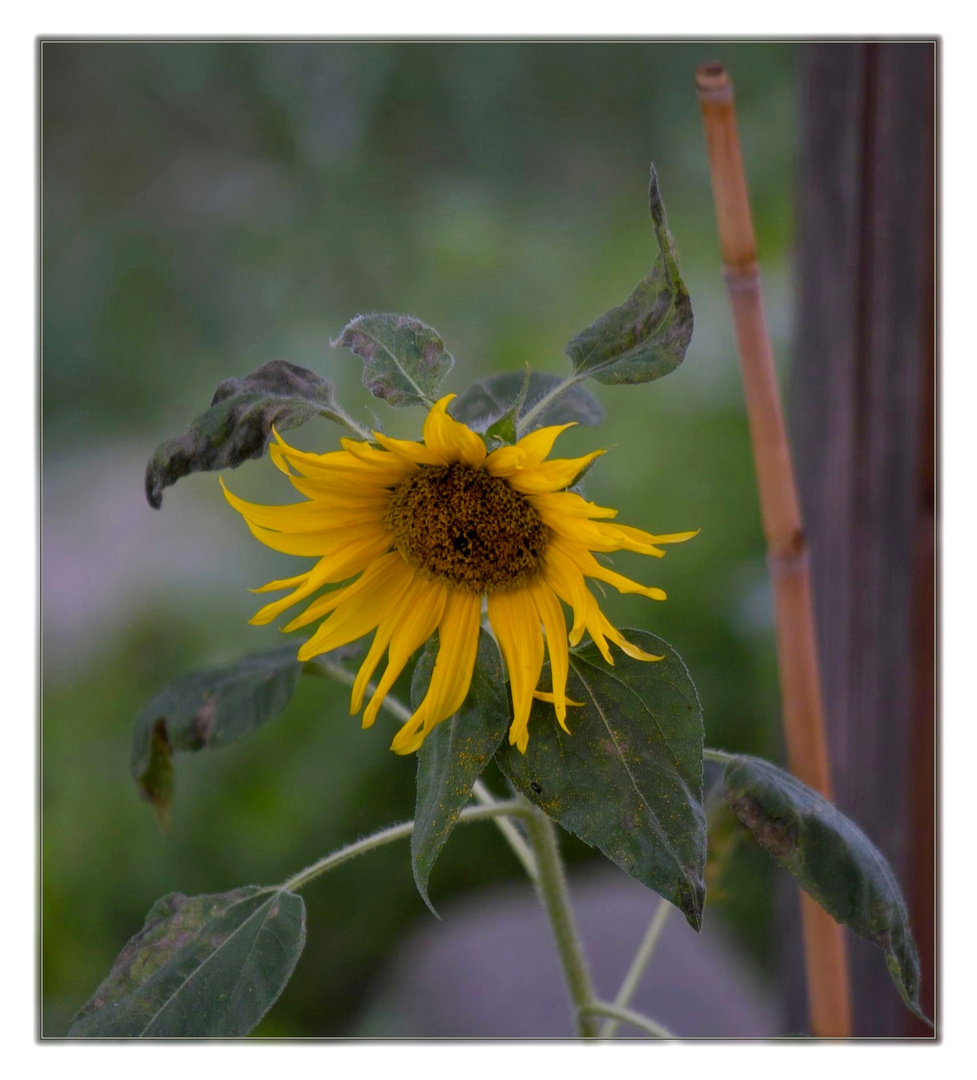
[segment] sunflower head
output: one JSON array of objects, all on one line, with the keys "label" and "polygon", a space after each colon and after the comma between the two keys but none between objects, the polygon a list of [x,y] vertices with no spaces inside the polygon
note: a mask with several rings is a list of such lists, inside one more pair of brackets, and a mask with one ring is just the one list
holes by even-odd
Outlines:
[{"label": "sunflower head", "polygon": [[[286,506],[258,506],[224,492],[257,538],[275,550],[318,560],[306,573],[265,585],[259,591],[288,590],[286,596],[260,609],[251,622],[265,624],[287,609],[312,597],[307,607],[283,628],[288,631],[319,623],[297,655],[303,661],[373,633],[373,639],[351,690],[351,713],[363,709],[363,727],[371,726],[388,691],[416,651],[436,633],[439,649],[427,694],[391,744],[397,753],[414,752],[434,726],[458,711],[470,688],[485,601],[488,621],[508,670],[514,712],[508,739],[524,752],[528,742],[528,721],[534,696],[553,703],[556,719],[566,729],[568,649],[588,633],[611,665],[611,643],[639,660],[661,659],[630,644],[605,618],[586,582],[590,578],[658,601],[665,593],[617,574],[594,555],[626,550],[662,557],[662,545],[688,539],[694,532],[658,536],[612,522],[617,511],[594,505],[569,489],[602,450],[575,459],[549,458],[557,437],[570,425],[544,427],[489,453],[483,438],[446,413],[451,394],[431,406],[419,441],[393,439],[374,431],[374,443],[343,439],[341,450],[320,455],[295,450],[277,436],[270,455],[305,501]],[[550,662],[551,688],[539,688],[545,650]],[[387,663],[379,680],[371,681],[385,655]],[[573,614],[569,632],[563,604]]]}]

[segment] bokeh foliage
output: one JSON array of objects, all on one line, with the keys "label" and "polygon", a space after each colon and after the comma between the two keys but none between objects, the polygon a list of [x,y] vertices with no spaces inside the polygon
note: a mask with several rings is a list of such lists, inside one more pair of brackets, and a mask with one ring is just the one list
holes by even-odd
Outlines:
[{"label": "bokeh foliage", "polygon": [[[691,76],[697,62],[720,58],[734,78],[775,344],[784,356],[794,137],[793,47],[779,44],[567,43],[124,43],[43,45],[44,468],[45,496],[43,847],[44,1032],[60,1035],[159,895],[213,893],[251,881],[274,881],[356,836],[412,814],[415,766],[387,752],[390,730],[360,733],[343,693],[319,680],[304,680],[284,716],[239,745],[181,761],[171,832],[164,838],[129,781],[128,756],[132,719],[162,684],[185,671],[283,643],[276,630],[245,625],[255,605],[244,587],[298,571],[296,561],[255,549],[207,474],[182,481],[158,517],[143,502],[141,472],[152,448],[206,406],[214,386],[280,356],[335,381],[343,401],[368,423],[370,405],[356,357],[327,346],[357,312],[410,310],[442,333],[457,361],[446,388],[458,391],[497,369],[564,372],[563,343],[632,288],[653,258],[645,192],[649,160],[655,160],[697,320],[683,368],[652,387],[598,389],[606,416],[596,438],[611,448],[588,479],[589,497],[621,508],[621,520],[659,533],[701,527],[700,535],[649,570],[619,563],[670,592],[666,605],[608,595],[611,622],[645,627],[674,644],[690,668],[702,698],[708,743],[778,758],[776,676],[762,540],[735,357],[719,276],[711,197]],[[398,938],[429,914],[415,891],[406,846],[381,850],[319,883],[305,895],[312,934],[292,982],[259,1034],[349,1034]],[[496,830],[481,826],[448,843],[431,878],[432,899],[440,911],[451,894],[520,875]],[[765,893],[743,869],[765,873],[765,859],[746,852],[733,861],[749,891],[729,887],[727,910],[758,957],[769,951]],[[282,500],[264,461],[234,474],[242,494]],[[338,428],[315,421],[295,436],[303,447],[334,447]],[[387,429],[416,438],[421,413],[406,409]],[[568,453],[591,448],[594,431],[568,432]],[[589,848],[567,841],[572,858],[593,858]]]}]

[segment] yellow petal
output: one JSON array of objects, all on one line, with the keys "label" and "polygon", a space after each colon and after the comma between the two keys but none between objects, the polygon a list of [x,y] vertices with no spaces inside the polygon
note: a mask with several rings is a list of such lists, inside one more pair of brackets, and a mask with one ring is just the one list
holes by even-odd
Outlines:
[{"label": "yellow petal", "polygon": [[481,596],[461,590],[449,591],[439,630],[439,649],[427,694],[414,714],[398,733],[391,745],[391,749],[400,754],[411,753],[418,749],[426,736],[437,724],[451,716],[460,708],[468,694],[478,646],[481,605]]},{"label": "yellow petal", "polygon": [[554,459],[533,467],[524,467],[507,478],[507,482],[515,490],[525,494],[533,494],[559,491],[570,486],[591,463],[605,452],[601,449],[579,458],[571,459]]},{"label": "yellow petal", "polygon": [[438,627],[443,614],[448,590],[446,586],[418,577],[416,581],[423,584],[415,603],[404,612],[400,621],[393,630],[389,646],[387,667],[365,710],[362,723],[363,728],[372,726],[383,700],[415,651],[423,645]]},{"label": "yellow petal", "polygon": [[373,435],[377,442],[387,450],[408,462],[419,465],[440,465],[444,463],[440,456],[431,449],[420,442],[390,438],[382,433],[374,431]]},{"label": "yellow petal", "polygon": [[538,684],[543,662],[543,640],[538,612],[531,595],[525,588],[510,591],[490,593],[488,597],[488,616],[497,639],[509,674],[513,705],[513,722],[510,728],[509,741],[517,745],[523,753],[528,741],[528,723],[534,692]]},{"label": "yellow petal", "polygon": [[527,496],[527,501],[539,511],[558,518],[577,519],[615,518],[619,512],[614,509],[601,507],[584,499],[574,492],[561,491],[550,493],[544,493]]},{"label": "yellow petal", "polygon": [[570,645],[576,645],[581,639],[586,628],[586,620],[590,595],[582,573],[573,561],[564,554],[554,545],[550,544],[544,557],[543,572],[544,581],[548,584],[558,597],[572,609],[574,618],[568,637]]},{"label": "yellow petal", "polygon": [[[323,618],[346,601],[354,597],[380,573],[396,576],[400,574],[409,580],[409,575],[405,570],[406,564],[398,551],[392,551],[370,561],[359,578],[349,584],[332,590],[317,598],[300,614],[283,627],[284,632],[290,632]],[[339,564],[340,572],[345,568],[335,560],[322,560],[322,568],[312,571],[319,579],[318,586],[328,582],[324,580],[327,573],[331,582],[348,580],[350,573],[338,578],[335,567]],[[348,550],[344,555],[347,561],[359,554]],[[390,587],[395,588],[393,580]]]},{"label": "yellow petal", "polygon": [[659,588],[644,586],[611,570],[597,561],[583,545],[571,543],[560,537],[553,537],[550,543],[573,561],[585,576],[599,580],[611,585],[623,594],[638,594],[654,600],[666,600],[666,593]]},{"label": "yellow petal", "polygon": [[249,523],[281,532],[303,532],[324,531],[372,523],[382,523],[389,504],[389,499],[367,502],[361,501],[344,509],[320,501],[309,501],[301,503],[271,506],[251,503],[241,499],[228,490],[224,484],[223,478],[218,478],[226,499]]},{"label": "yellow petal", "polygon": [[539,465],[547,456],[560,433],[575,424],[570,424],[541,428],[526,435],[513,446],[500,447],[488,456],[484,466],[492,475],[506,477],[520,469]]},{"label": "yellow petal", "polygon": [[481,468],[486,458],[486,448],[482,439],[465,425],[456,421],[446,413],[447,404],[457,395],[451,394],[440,399],[431,409],[424,423],[423,433],[425,445],[440,458],[443,464],[461,463],[474,468]]},{"label": "yellow petal", "polygon": [[312,637],[298,651],[298,660],[303,661],[351,642],[369,633],[385,618],[396,603],[410,579],[409,569],[402,559],[379,560],[367,569],[361,580],[349,588],[343,601],[323,623]]},{"label": "yellow petal", "polygon": [[528,587],[534,602],[545,632],[546,647],[550,662],[555,711],[559,723],[566,731],[566,701],[565,692],[569,666],[566,620],[559,599],[545,581],[535,581]]}]

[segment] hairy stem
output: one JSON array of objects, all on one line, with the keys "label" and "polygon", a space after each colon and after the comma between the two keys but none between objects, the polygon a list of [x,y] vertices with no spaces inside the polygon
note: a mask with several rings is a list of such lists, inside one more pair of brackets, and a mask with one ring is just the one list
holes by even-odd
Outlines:
[{"label": "hairy stem", "polygon": [[[278,887],[278,891],[292,891],[302,887],[319,876],[358,856],[384,845],[410,836],[414,828],[414,821],[388,827],[343,848],[315,862],[289,879]],[[459,823],[485,820],[507,815],[527,815],[527,811],[517,799],[510,802],[496,803],[491,806],[469,807],[462,811],[458,819]]]},{"label": "hairy stem", "polygon": [[598,1033],[595,1017],[584,1010],[596,1001],[581,941],[572,912],[554,824],[540,811],[531,808],[524,819],[529,839],[535,852],[538,871],[537,889],[548,916],[563,968],[567,986],[574,1009],[579,1036],[586,1038],[596,1038]]},{"label": "hairy stem", "polygon": [[707,747],[703,749],[703,760],[725,765],[734,760],[736,755],[728,753],[724,751]]},{"label": "hairy stem", "polygon": [[669,1030],[657,1022],[631,1010],[602,1002],[594,1002],[581,1008],[580,1013],[610,1017],[619,1023],[628,1023],[657,1038],[676,1038]]},{"label": "hairy stem", "polygon": [[[537,871],[535,859],[531,850],[521,835],[508,818],[504,816],[495,816],[495,823],[535,885],[537,878]],[[310,662],[320,672],[348,686],[352,686],[355,680],[354,674],[337,662],[321,656]],[[388,694],[380,706],[402,723],[410,719],[412,712],[407,706],[394,696]],[[483,807],[496,806],[500,805],[481,781],[477,780],[473,788],[473,797]],[[371,682],[366,689],[366,695],[372,694],[375,688]]]},{"label": "hairy stem", "polygon": [[[672,906],[663,897],[659,902],[639,948],[635,955],[613,1003],[614,1008],[624,1010],[629,1007],[644,971],[654,952]],[[600,1033],[602,1038],[609,1038],[613,1037],[622,1021],[619,1017],[608,1020],[603,1026]]]},{"label": "hairy stem", "polygon": [[521,438],[529,429],[531,424],[549,405],[572,387],[588,376],[574,373],[566,377],[543,396],[523,417],[517,420],[516,429],[516,438]]}]

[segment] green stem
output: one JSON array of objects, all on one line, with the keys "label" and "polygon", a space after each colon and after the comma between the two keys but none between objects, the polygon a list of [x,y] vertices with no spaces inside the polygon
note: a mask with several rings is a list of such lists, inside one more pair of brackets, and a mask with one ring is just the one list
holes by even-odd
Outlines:
[{"label": "green stem", "polygon": [[521,418],[517,421],[516,428],[517,439],[522,437],[529,428],[530,424],[555,400],[579,382],[583,381],[587,376],[574,373],[568,376],[561,382],[557,384],[549,391]]},{"label": "green stem", "polygon": [[[616,1009],[628,1009],[646,967],[652,956],[657,945],[672,905],[662,897],[659,902],[644,937],[616,996],[613,1004]],[[620,1018],[608,1020],[601,1029],[601,1037],[610,1038],[614,1036],[621,1022]]]},{"label": "green stem", "polygon": [[598,1034],[595,1018],[583,1010],[594,1003],[595,998],[582,945],[572,912],[554,825],[542,812],[531,808],[524,819],[528,836],[535,853],[538,870],[537,889],[548,916],[563,968],[577,1023],[578,1033],[581,1037],[595,1038]]},{"label": "green stem", "polygon": [[728,764],[736,759],[736,755],[732,754],[717,749],[707,748],[703,748],[703,760],[721,764]]},{"label": "green stem", "polygon": [[[537,878],[537,871],[534,857],[531,850],[521,835],[508,818],[504,816],[499,816],[494,819],[495,823],[535,885]],[[356,677],[347,669],[338,663],[321,656],[309,662],[321,672],[348,686],[352,686]],[[403,723],[411,718],[413,712],[397,698],[388,693],[380,706]],[[481,781],[477,780],[473,788],[473,795],[476,801],[485,807],[500,805]],[[366,689],[366,695],[372,694],[375,688],[371,682]]]},{"label": "green stem", "polygon": [[334,403],[324,415],[345,426],[362,440],[368,442],[373,442],[373,433],[361,425],[346,412],[338,403]]},{"label": "green stem", "polygon": [[586,1006],[582,1006],[580,1012],[587,1014],[611,1017],[619,1023],[628,1023],[657,1038],[675,1038],[674,1034],[657,1022],[631,1010],[602,1002],[594,1002]]},{"label": "green stem", "polygon": [[[388,827],[343,848],[319,860],[298,873],[278,887],[278,891],[292,891],[302,887],[319,876],[358,856],[384,845],[410,836],[414,828],[414,821]],[[458,819],[459,823],[485,820],[507,815],[525,816],[528,812],[517,799],[510,802],[496,803],[491,806],[469,807],[462,811]]]}]

